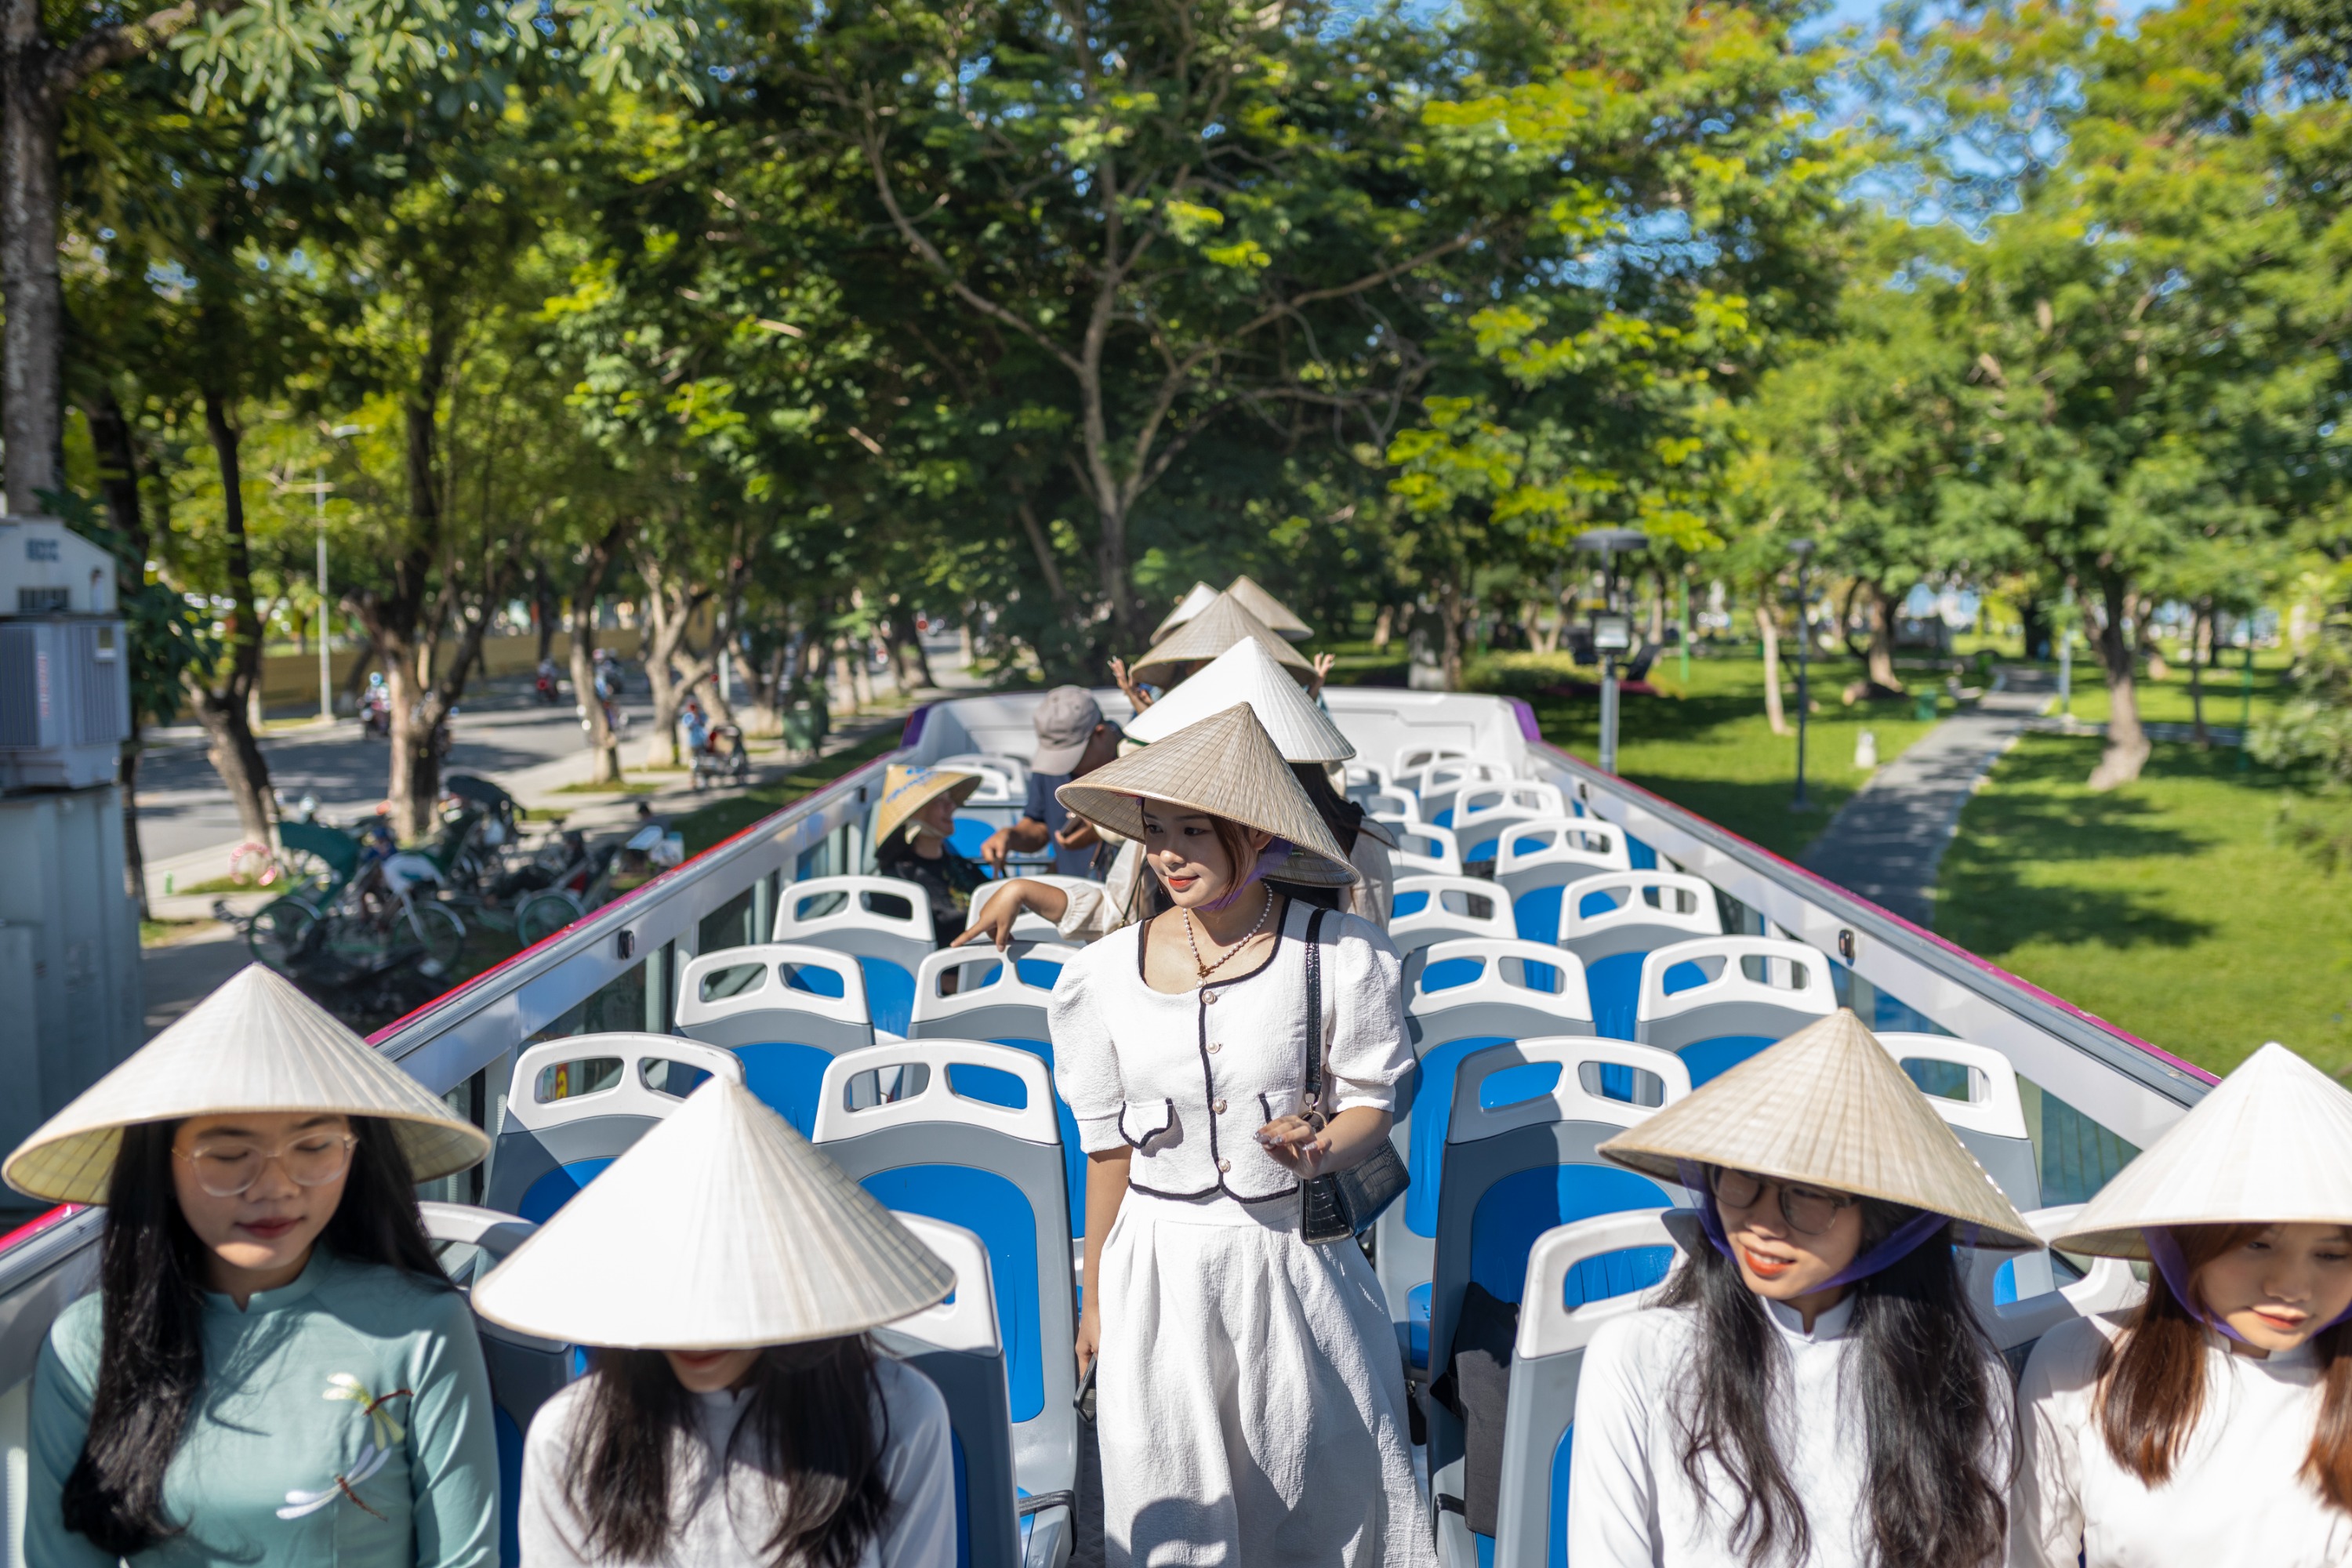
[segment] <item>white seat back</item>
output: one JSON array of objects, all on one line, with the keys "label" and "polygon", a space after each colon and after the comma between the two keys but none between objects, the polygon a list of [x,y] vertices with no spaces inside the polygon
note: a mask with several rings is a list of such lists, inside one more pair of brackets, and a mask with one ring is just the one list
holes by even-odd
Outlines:
[{"label": "white seat back", "polygon": [[[2046,1248],[2037,1252],[2000,1253],[1973,1249],[1963,1255],[1965,1281],[1971,1303],[2000,1350],[2021,1353],[2045,1332],[2074,1318],[2136,1307],[2145,1295],[2145,1286],[2136,1278],[2127,1260],[2093,1258],[2086,1274],[2060,1285],[2052,1255]],[[2073,1205],[2028,1211],[2024,1215],[2038,1235],[2045,1238],[2063,1234],[2084,1205]]]},{"label": "white seat back", "polygon": [[945,1264],[956,1278],[950,1300],[885,1325],[886,1329],[938,1349],[1001,1355],[1003,1349],[994,1301],[994,1290],[987,1248],[979,1237],[969,1229],[922,1215],[893,1210],[893,1215]]},{"label": "white seat back", "polygon": [[761,943],[718,950],[689,960],[681,972],[675,1016],[678,1027],[693,1038],[725,1047],[790,1040],[835,1051],[872,1044],[872,1024],[863,972],[853,956],[832,948],[798,943]]},{"label": "white seat back", "polygon": [[1391,862],[1400,875],[1436,875],[1458,878],[1463,874],[1457,841],[1452,830],[1413,818],[1382,816],[1375,819],[1389,828],[1398,844],[1390,852]]},{"label": "white seat back", "polygon": [[1949,1037],[1892,1031],[1875,1036],[1920,1088],[1923,1094],[2021,1211],[2040,1206],[2039,1163],[2024,1117],[2022,1097],[2013,1064],[2000,1051]]},{"label": "white seat back", "polygon": [[[1516,900],[1538,889],[1580,883],[1591,877],[1631,869],[1630,851],[1623,830],[1595,818],[1572,816],[1564,812],[1509,823],[1498,835],[1495,878]],[[1463,829],[1456,833],[1469,842]]]},{"label": "white seat back", "polygon": [[1459,876],[1418,875],[1400,877],[1394,884],[1389,935],[1401,954],[1433,942],[1459,937],[1480,937],[1501,940],[1516,940],[1517,931],[1508,900],[1495,883]]},{"label": "white seat back", "polygon": [[[962,1037],[991,1038],[1004,1031],[991,1027],[955,1028],[957,1021],[1010,1008],[1034,1016],[1041,1028],[1027,1032],[1031,1037],[1045,1039],[1042,1024],[1053,993],[1051,984],[1037,984],[1022,971],[1024,964],[1066,965],[1079,956],[1079,947],[1056,942],[1016,942],[1003,952],[985,941],[963,947],[942,949],[927,957],[918,970],[912,1016],[916,1034],[955,1035]],[[944,988],[952,975],[954,989]]]},{"label": "white seat back", "polygon": [[899,879],[843,874],[787,883],[778,894],[774,942],[808,943],[897,963],[910,971],[936,946],[929,903],[920,887]]},{"label": "white seat back", "polygon": [[[1643,962],[1637,1007],[1637,1034],[1643,1041],[1679,1051],[1694,1042],[1719,1036],[1755,1035],[1778,1039],[1805,1023],[1834,1013],[1837,1005],[1826,956],[1803,944],[1782,939],[1741,934],[1694,939],[1651,951]],[[1699,984],[1668,993],[1669,976],[1684,963],[1696,968],[1703,977]]]},{"label": "white seat back", "polygon": [[1681,942],[1721,934],[1720,910],[1712,885],[1696,877],[1674,872],[1619,870],[1577,880],[1573,896],[1562,898],[1558,943],[1591,963],[1625,952],[1645,952]]},{"label": "white seat back", "polygon": [[[651,1065],[676,1061],[740,1085],[745,1080],[742,1066],[731,1051],[677,1036],[619,1030],[538,1041],[516,1055],[505,1111],[510,1124],[537,1133],[581,1121],[617,1117],[667,1118],[684,1100],[647,1082]],[[592,1089],[573,1088],[560,1097],[541,1098],[538,1079],[548,1068],[617,1057],[622,1068],[612,1081]]]}]

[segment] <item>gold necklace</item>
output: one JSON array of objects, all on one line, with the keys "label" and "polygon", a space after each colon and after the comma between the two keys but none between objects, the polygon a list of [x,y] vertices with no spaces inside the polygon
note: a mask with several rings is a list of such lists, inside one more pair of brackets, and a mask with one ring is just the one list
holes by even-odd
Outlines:
[{"label": "gold necklace", "polygon": [[1203,980],[1242,951],[1264,928],[1270,915],[1276,900],[1270,887],[1265,889],[1265,900],[1257,921],[1245,935],[1234,944],[1213,964],[1202,960],[1196,938],[1194,922],[1189,908],[1182,910],[1188,941],[1200,979]]}]

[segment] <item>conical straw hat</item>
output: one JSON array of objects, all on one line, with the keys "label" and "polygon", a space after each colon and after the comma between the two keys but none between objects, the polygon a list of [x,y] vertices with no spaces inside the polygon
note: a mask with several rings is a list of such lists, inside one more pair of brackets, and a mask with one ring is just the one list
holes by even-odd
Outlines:
[{"label": "conical straw hat", "polygon": [[1143,839],[1143,800],[1160,802],[1226,818],[1275,835],[1293,845],[1293,854],[1272,875],[1276,879],[1320,886],[1350,886],[1358,875],[1249,705],[1241,702],[1060,787],[1055,794],[1065,806],[1108,832],[1127,839]]},{"label": "conical straw hat", "polygon": [[54,1116],[7,1157],[5,1180],[18,1190],[53,1202],[104,1204],[123,1127],[212,1113],[311,1111],[382,1118],[392,1123],[417,1182],[427,1181],[467,1168],[488,1155],[490,1140],[288,980],[257,963],[249,965]]},{"label": "conical straw hat", "polygon": [[1355,750],[1330,718],[1255,640],[1244,639],[1233,646],[1124,727],[1129,739],[1153,743],[1239,702],[1248,704],[1285,760],[1294,763],[1342,762],[1356,755]]},{"label": "conical straw hat", "polygon": [[960,806],[982,782],[979,774],[933,769],[894,763],[887,770],[883,795],[877,808],[872,839],[877,846],[887,844],[907,821],[931,800],[943,794],[951,794]]},{"label": "conical straw hat", "polygon": [[1237,642],[1247,639],[1259,642],[1277,663],[1297,672],[1295,677],[1302,685],[1311,679],[1312,669],[1307,660],[1228,594],[1219,595],[1212,604],[1139,659],[1130,671],[1136,679],[1160,683],[1175,665],[1213,659]]},{"label": "conical straw hat", "polygon": [[855,1334],[937,1304],[954,1288],[953,1273],[875,1199],[744,1087],[714,1078],[587,1185],[475,1289],[472,1304],[484,1317],[520,1331],[566,1342],[614,1347],[709,1350],[784,1343]]},{"label": "conical straw hat", "polygon": [[1202,612],[1217,597],[1217,592],[1204,582],[1197,582],[1153,631],[1151,637],[1154,644],[1162,640],[1177,628]]},{"label": "conical straw hat", "polygon": [[2021,1215],[1882,1046],[1851,1011],[1842,1009],[1727,1070],[1689,1095],[1600,1145],[1600,1153],[1622,1164],[1668,1181],[1679,1180],[1679,1163],[1725,1166],[1931,1211],[1978,1227],[1977,1246],[1998,1248],[2037,1248],[2042,1245]]},{"label": "conical straw hat", "polygon": [[2141,1233],[2148,1227],[2244,1223],[2352,1224],[2352,1093],[2287,1047],[2275,1042],[2264,1045],[2099,1191],[2053,1244],[2070,1252],[2140,1259],[2150,1257]]},{"label": "conical straw hat", "polygon": [[1286,638],[1303,640],[1312,636],[1311,628],[1284,604],[1248,575],[1241,574],[1227,585],[1226,592],[1275,632]]}]

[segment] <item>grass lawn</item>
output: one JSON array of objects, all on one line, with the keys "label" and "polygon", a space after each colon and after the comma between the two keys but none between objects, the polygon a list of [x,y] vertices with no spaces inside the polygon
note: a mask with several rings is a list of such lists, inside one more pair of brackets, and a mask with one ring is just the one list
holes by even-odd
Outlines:
[{"label": "grass lawn", "polygon": [[[2158,743],[2140,782],[2102,795],[2082,786],[2101,746],[2094,738],[2027,735],[1964,811],[1958,837],[1942,862],[1936,923],[1940,933],[2064,998],[2213,1071],[2226,1071],[2267,1039],[2282,1040],[2334,1074],[2352,1071],[2352,870],[2330,871],[2278,829],[2283,781],[2262,769],[2238,773],[2234,752]],[[2304,803],[2299,817],[2326,810]]]},{"label": "grass lawn", "polygon": [[[2155,682],[2143,678],[2136,684],[2142,721],[2189,724],[2194,720],[2186,661],[2170,665],[2166,680]],[[2238,650],[2227,650],[2228,667],[2205,671],[2205,719],[2209,725],[2238,726],[2241,716],[2243,677]],[[2292,655],[2276,649],[2257,651],[2252,685],[2252,712],[2257,724],[2278,708],[2287,695],[2285,679]],[[2109,703],[2103,679],[2095,661],[2078,657],[2074,665],[2072,710],[2075,718],[2090,722],[2104,722],[2109,717]],[[2054,664],[2042,667],[2054,671]]]},{"label": "grass lawn", "polygon": [[[1660,657],[1650,676],[1660,695],[1622,700],[1619,766],[1622,775],[1785,857],[1797,857],[1869,774],[1853,764],[1857,735],[1864,727],[1875,731],[1880,762],[1889,762],[1932,726],[1913,720],[1910,701],[1843,707],[1837,693],[1863,673],[1858,661],[1821,658],[1811,664],[1811,685],[1818,708],[1808,727],[1808,794],[1813,808],[1801,815],[1788,809],[1795,779],[1796,737],[1772,735],[1763,710],[1762,660],[1753,657],[1694,658],[1687,689],[1677,679],[1677,661],[1669,654]],[[1598,757],[1598,698],[1529,698],[1546,738],[1590,761]],[[1785,677],[1790,723],[1795,725],[1793,667]],[[1938,710],[1948,714],[1954,705],[1943,698]]]},{"label": "grass lawn", "polygon": [[672,830],[682,834],[688,856],[696,855],[868,761],[897,749],[902,733],[898,726],[887,726],[843,751],[804,763],[782,780],[716,802],[672,821]]}]

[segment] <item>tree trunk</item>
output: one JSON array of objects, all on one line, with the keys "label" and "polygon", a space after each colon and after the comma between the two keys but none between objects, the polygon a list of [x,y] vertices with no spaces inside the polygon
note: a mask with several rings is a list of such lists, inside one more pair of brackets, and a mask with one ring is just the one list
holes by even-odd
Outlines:
[{"label": "tree trunk", "polygon": [[646,766],[673,770],[682,765],[677,739],[679,718],[693,683],[675,668],[692,616],[709,595],[665,567],[654,551],[639,551],[638,570],[647,587],[644,664],[653,703],[652,731]]},{"label": "tree trunk", "polygon": [[900,682],[902,690],[911,698],[915,692],[936,686],[916,621],[916,614],[911,605],[901,602],[893,605],[890,621],[894,642],[900,657]]},{"label": "tree trunk", "polygon": [[2210,749],[2210,742],[2203,710],[2204,694],[2202,672],[2210,653],[2214,603],[2210,597],[2197,603],[2191,629],[2189,653],[2189,692],[2192,703],[2193,742],[2200,749]]},{"label": "tree trunk", "polygon": [[2134,648],[2126,634],[2126,615],[2129,600],[2128,584],[2118,575],[2106,575],[2101,581],[2103,616],[2095,641],[2105,677],[2110,707],[2105,750],[2087,782],[2091,789],[2107,790],[2137,779],[2151,750],[2139,721],[2135,680]]},{"label": "tree trunk", "polygon": [[1906,689],[1895,668],[1895,604],[1880,583],[1868,584],[1871,637],[1868,647],[1867,678],[1873,686],[1897,692]]},{"label": "tree trunk", "polygon": [[534,563],[532,569],[532,610],[534,629],[536,636],[536,660],[541,666],[550,661],[559,608],[552,579],[543,563]]},{"label": "tree trunk", "polygon": [[1396,610],[1394,605],[1381,604],[1378,608],[1372,633],[1372,645],[1375,654],[1384,652],[1394,634]]},{"label": "tree trunk", "polygon": [[1462,689],[1465,646],[1465,605],[1458,585],[1449,578],[1439,584],[1439,606],[1442,636],[1441,657],[1442,678],[1447,690],[1457,691]]},{"label": "tree trunk", "polygon": [[593,656],[595,646],[595,606],[604,578],[631,531],[627,521],[614,521],[604,536],[585,552],[583,574],[572,595],[570,669],[592,755],[590,784],[619,784],[623,779],[616,736],[605,718],[595,690]]},{"label": "tree trunk", "polygon": [[0,328],[0,444],[5,444],[6,510],[31,516],[55,510],[43,497],[60,489],[62,306],[58,253],[58,142],[63,108],[47,78],[54,49],[45,38],[38,0],[8,0],[0,24],[0,289],[5,289],[5,328]]},{"label": "tree trunk", "polygon": [[[99,483],[115,540],[120,604],[142,592],[149,540],[141,502],[137,455],[129,423],[110,385],[85,409],[99,470]],[[142,922],[152,917],[143,874],[143,851],[138,824],[136,784],[144,717],[134,688],[129,716],[129,731],[119,755],[118,782],[122,823],[126,895],[134,901]]]},{"label": "tree trunk", "polygon": [[1784,711],[1780,678],[1780,635],[1777,624],[1767,605],[1760,602],[1754,608],[1761,641],[1766,712],[1771,732],[1777,736],[1791,733]]},{"label": "tree trunk", "polygon": [[254,598],[250,552],[242,502],[240,453],[241,437],[222,394],[207,387],[203,395],[205,424],[222,482],[230,610],[227,670],[219,685],[191,683],[195,711],[210,740],[210,757],[236,805],[245,837],[253,843],[270,844],[274,816],[268,764],[258,747],[250,721],[250,701],[259,687],[264,628]]}]

